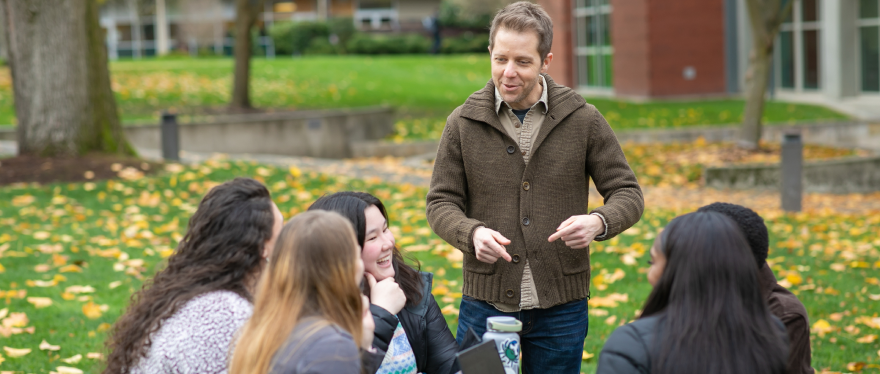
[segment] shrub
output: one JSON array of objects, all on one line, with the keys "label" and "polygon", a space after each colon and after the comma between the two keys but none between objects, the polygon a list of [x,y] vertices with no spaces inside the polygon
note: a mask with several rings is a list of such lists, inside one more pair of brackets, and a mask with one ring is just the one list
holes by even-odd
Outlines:
[{"label": "shrub", "polygon": [[468,32],[457,37],[449,38],[444,38],[441,43],[441,53],[447,54],[464,53],[482,53],[486,52],[489,45],[489,34],[475,34]]},{"label": "shrub", "polygon": [[335,35],[337,37],[338,43],[336,43],[337,49],[344,53],[346,48],[345,47],[352,38],[357,32],[352,18],[333,18],[328,21],[329,30],[331,35]]},{"label": "shrub", "polygon": [[427,53],[430,49],[430,41],[422,35],[416,34],[389,36],[373,36],[358,34],[353,37],[346,45],[348,53],[373,55],[378,54],[416,54]]},{"label": "shrub", "polygon": [[333,55],[342,53],[340,46],[340,44],[331,44],[328,38],[322,38],[318,37],[318,38],[313,39],[303,53],[307,55]]},{"label": "shrub", "polygon": [[314,39],[320,38],[326,40],[330,34],[330,26],[325,22],[317,22],[307,21],[305,22],[282,22],[276,23],[270,28],[269,33],[272,38],[275,45],[276,54],[282,55],[287,54],[304,54]]}]

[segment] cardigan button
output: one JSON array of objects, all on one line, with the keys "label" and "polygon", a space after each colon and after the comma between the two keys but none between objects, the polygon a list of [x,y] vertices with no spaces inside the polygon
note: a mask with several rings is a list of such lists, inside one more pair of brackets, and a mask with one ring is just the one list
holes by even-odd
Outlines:
[{"label": "cardigan button", "polygon": [[522,187],[525,191],[529,191],[530,190],[530,186],[529,182],[525,181],[527,182],[523,182]]},{"label": "cardigan button", "polygon": [[528,226],[530,223],[530,221],[528,217],[524,217],[522,220],[522,224],[526,226]]},{"label": "cardigan button", "polygon": [[506,296],[509,298],[512,298],[514,295],[514,291],[512,289],[508,289],[506,292]]},{"label": "cardigan button", "polygon": [[512,145],[507,147],[507,153],[509,154],[513,154],[515,151],[514,145],[513,147]]},{"label": "cardigan button", "polygon": [[520,256],[516,254],[515,253],[512,257],[512,262],[516,264],[520,262]]}]

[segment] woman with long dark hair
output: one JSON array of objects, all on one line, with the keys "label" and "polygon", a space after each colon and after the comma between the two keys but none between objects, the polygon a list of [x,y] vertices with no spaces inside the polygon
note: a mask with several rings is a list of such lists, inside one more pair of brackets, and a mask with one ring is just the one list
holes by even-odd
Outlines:
[{"label": "woman with long dark hair", "polygon": [[444,374],[456,372],[455,355],[459,348],[436,301],[431,293],[433,274],[420,271],[407,264],[389,228],[388,217],[384,204],[375,196],[362,192],[338,192],[318,199],[308,210],[332,210],[349,219],[355,228],[365,268],[365,280],[362,285],[363,293],[370,298],[370,309],[374,317],[375,327],[373,346],[388,353],[377,373],[411,373]]},{"label": "woman with long dark hair", "polygon": [[189,221],[186,233],[165,267],[132,296],[128,310],[115,324],[107,345],[110,352],[105,373],[226,373],[229,347],[235,333],[251,315],[253,288],[281,230],[283,218],[265,186],[253,179],[237,178],[213,188],[208,192]]},{"label": "woman with long dark hair", "polygon": [[376,370],[385,354],[372,348],[373,320],[358,286],[365,274],[354,232],[347,219],[333,212],[311,211],[293,217],[284,227],[256,292],[253,316],[242,328],[241,338],[236,343],[230,366],[230,374],[330,374],[359,374],[364,370]]},{"label": "woman with long dark hair", "polygon": [[736,223],[722,214],[714,212],[695,212],[675,218],[658,237],[651,249],[651,264],[647,277],[653,288],[638,320],[615,330],[604,346],[599,359],[597,374],[618,373],[670,374],[691,373],[722,374],[748,373],[753,374],[781,374],[785,372],[788,350],[784,327],[770,312],[761,295],[754,260],[750,254],[749,245]]}]

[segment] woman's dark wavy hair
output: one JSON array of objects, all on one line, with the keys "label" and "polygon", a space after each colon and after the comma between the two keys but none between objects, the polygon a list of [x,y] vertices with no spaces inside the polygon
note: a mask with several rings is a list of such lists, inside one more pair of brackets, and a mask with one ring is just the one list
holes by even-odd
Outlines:
[{"label": "woman's dark wavy hair", "polygon": [[[334,211],[349,219],[355,228],[359,245],[363,248],[365,240],[366,227],[365,210],[372,205],[377,207],[388,222],[388,216],[384,205],[377,197],[365,192],[344,191],[323,196],[314,202],[307,210],[312,210],[316,209]],[[394,280],[399,284],[407,299],[406,306],[414,306],[420,303],[423,296],[422,291],[423,283],[419,273],[420,265],[418,261],[410,257],[405,258],[397,246],[393,247],[392,265],[395,272]],[[362,284],[362,290],[366,296],[370,296],[369,284],[364,280]],[[414,267],[407,264],[407,260],[415,265]]]},{"label": "woman's dark wavy hair", "polygon": [[188,301],[203,293],[221,290],[231,291],[252,302],[252,296],[245,286],[248,282],[254,280],[262,266],[262,254],[265,243],[271,238],[274,223],[273,204],[268,189],[260,182],[246,178],[236,178],[211,189],[201,201],[196,212],[189,220],[187,231],[173,255],[168,258],[167,266],[144,284],[141,290],[133,295],[128,310],[115,324],[110,338],[106,344],[109,351],[107,366],[103,373],[128,373],[148,351],[151,344],[150,336],[161,328],[163,321],[171,316]]},{"label": "woman's dark wavy hair", "polygon": [[760,293],[756,267],[747,240],[735,222],[721,213],[713,212],[695,212],[678,217],[671,221],[662,234],[658,249],[667,257],[666,268],[646,301],[641,318],[661,314],[653,346],[658,348],[651,352],[652,374],[697,373],[730,374],[738,373],[773,374],[785,372],[788,353],[785,333],[780,324],[774,320]]}]

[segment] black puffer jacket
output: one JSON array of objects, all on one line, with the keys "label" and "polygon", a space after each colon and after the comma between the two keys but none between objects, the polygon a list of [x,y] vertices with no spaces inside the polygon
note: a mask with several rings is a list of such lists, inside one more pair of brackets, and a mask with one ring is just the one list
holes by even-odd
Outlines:
[{"label": "black puffer jacket", "polygon": [[[617,328],[608,338],[600,354],[596,374],[651,374],[651,353],[655,348],[654,343],[662,313],[643,318]],[[779,331],[780,338],[784,338],[787,346],[788,342],[784,335],[785,329],[781,321],[773,317],[775,324]]]},{"label": "black puffer jacket", "polygon": [[423,283],[423,297],[419,305],[404,308],[395,316],[384,309],[374,305],[369,305],[375,321],[375,327],[373,345],[382,351],[386,351],[399,321],[405,332],[414,353],[419,373],[436,374],[446,374],[453,373],[459,370],[455,360],[455,355],[458,351],[458,346],[435,299],[431,293],[432,287],[433,273],[420,272]]}]

